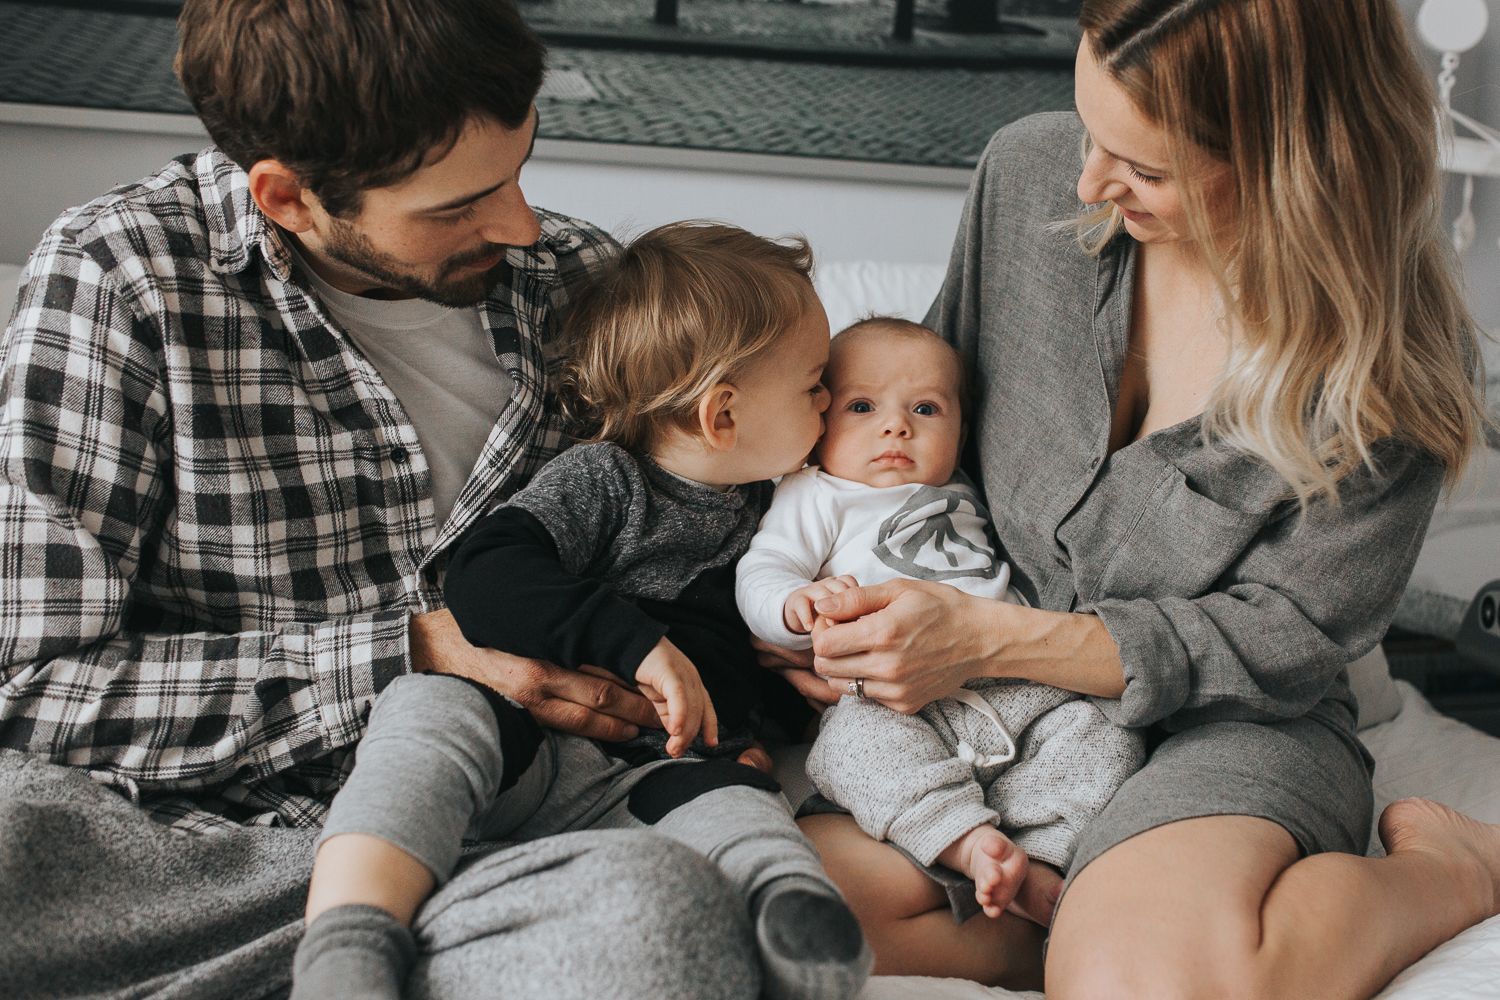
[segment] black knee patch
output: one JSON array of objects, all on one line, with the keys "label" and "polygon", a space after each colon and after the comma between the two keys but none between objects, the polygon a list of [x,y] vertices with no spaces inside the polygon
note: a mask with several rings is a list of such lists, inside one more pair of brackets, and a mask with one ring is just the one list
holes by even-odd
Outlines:
[{"label": "black knee patch", "polygon": [[769,775],[751,766],[724,759],[715,759],[694,763],[684,763],[658,768],[635,785],[628,796],[628,810],[643,823],[654,825],[670,812],[708,792],[724,787],[743,786],[761,789],[774,793],[782,791],[779,783]]},{"label": "black knee patch", "polygon": [[456,677],[482,693],[495,715],[498,725],[503,765],[503,775],[497,794],[502,793],[515,785],[520,777],[532,764],[544,737],[543,730],[527,710],[518,708],[493,689],[470,678]]}]

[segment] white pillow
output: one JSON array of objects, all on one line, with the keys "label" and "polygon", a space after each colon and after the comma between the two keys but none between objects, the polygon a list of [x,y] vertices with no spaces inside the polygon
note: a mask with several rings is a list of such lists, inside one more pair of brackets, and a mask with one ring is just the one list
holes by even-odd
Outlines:
[{"label": "white pillow", "polygon": [[940,289],[947,267],[941,264],[896,263],[867,261],[819,263],[814,276],[815,287],[828,315],[831,331],[836,334],[849,325],[871,314],[894,316],[920,323]]}]

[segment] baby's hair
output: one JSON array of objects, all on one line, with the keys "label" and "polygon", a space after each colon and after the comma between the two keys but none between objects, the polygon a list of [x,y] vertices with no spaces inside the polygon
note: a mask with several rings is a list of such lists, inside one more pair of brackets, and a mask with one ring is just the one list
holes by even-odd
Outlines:
[{"label": "baby's hair", "polygon": [[671,427],[696,430],[698,402],[714,385],[738,380],[805,312],[816,297],[811,284],[813,256],[807,241],[799,236],[772,240],[729,225],[693,220],[663,225],[636,238],[589,282],[576,299],[565,325],[562,394],[564,408],[589,440],[614,442],[631,451],[646,452]]},{"label": "baby's hair", "polygon": [[[950,351],[957,367],[958,374],[956,391],[962,417],[965,423],[970,423],[974,395],[970,367],[963,355],[954,347],[930,329],[920,324],[900,317],[873,314],[863,318],[848,326],[835,335],[831,347],[832,352],[837,353],[841,340],[846,346],[853,339],[875,334],[893,335],[901,339],[919,341],[926,341],[941,345]],[[830,357],[830,371],[832,368],[832,357]],[[852,334],[856,336],[846,340]]]}]

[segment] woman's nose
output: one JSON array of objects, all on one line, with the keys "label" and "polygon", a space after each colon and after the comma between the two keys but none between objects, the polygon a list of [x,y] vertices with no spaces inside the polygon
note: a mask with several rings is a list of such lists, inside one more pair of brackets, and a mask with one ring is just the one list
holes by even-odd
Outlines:
[{"label": "woman's nose", "polygon": [[1123,196],[1131,190],[1128,185],[1111,176],[1106,155],[1096,148],[1090,152],[1077,186],[1078,197],[1086,204],[1100,204]]}]

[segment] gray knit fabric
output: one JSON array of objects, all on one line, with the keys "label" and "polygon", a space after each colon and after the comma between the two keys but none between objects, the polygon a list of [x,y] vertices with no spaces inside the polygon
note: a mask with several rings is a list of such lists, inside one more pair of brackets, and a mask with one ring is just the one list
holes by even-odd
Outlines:
[{"label": "gray knit fabric", "polygon": [[[0,998],[134,1000],[147,996],[185,1000],[286,1000],[294,951],[301,937],[315,830],[240,826],[210,835],[187,835],[157,823],[115,791],[89,780],[82,770],[51,765],[14,751],[0,750],[0,911],[11,928],[0,965]],[[601,1000],[755,1000],[762,980],[752,926],[723,873],[694,848],[650,831],[597,830],[554,837],[466,858],[449,884],[422,907],[414,924],[420,952],[406,987],[411,1000]]]},{"label": "gray knit fabric", "polygon": [[[321,839],[352,831],[384,838],[425,863],[442,884],[458,864],[461,840],[521,842],[590,829],[640,829],[646,826],[628,808],[629,793],[642,779],[663,767],[696,767],[696,761],[657,761],[635,768],[608,754],[593,740],[547,729],[533,761],[513,786],[496,796],[503,768],[493,711],[473,685],[441,674],[413,674],[396,679],[378,698],[353,772],[333,804]],[[789,875],[806,876],[836,895],[812,846],[793,823],[790,807],[780,794],[756,788],[733,786],[702,794],[674,810],[652,828],[689,845],[723,866],[746,903],[770,880]]]},{"label": "gray knit fabric", "polygon": [[724,492],[677,477],[647,458],[634,456],[612,442],[576,445],[545,466],[527,486],[506,502],[531,514],[546,527],[556,543],[563,567],[572,574],[608,580],[622,596],[671,602],[703,571],[726,566],[744,554],[775,489],[769,481],[740,485]]},{"label": "gray knit fabric", "polygon": [[[424,863],[443,886],[458,866],[462,839],[517,843],[554,841],[559,835],[592,830],[648,830],[686,845],[708,859],[727,880],[741,913],[753,920],[768,901],[784,892],[812,892],[844,903],[822,869],[818,853],[793,821],[791,808],[779,793],[742,784],[713,787],[685,800],[648,825],[637,815],[641,806],[633,794],[644,779],[666,768],[710,767],[698,761],[657,761],[634,768],[607,754],[593,740],[545,729],[535,756],[513,785],[497,795],[504,771],[496,714],[476,687],[445,675],[417,674],[397,678],[378,698],[352,775],[333,803],[323,838],[354,832],[383,838]],[[853,997],[869,973],[869,955],[857,949],[851,958],[824,969],[814,961],[806,970],[766,955],[767,991],[781,997]],[[844,985],[838,992],[796,989],[808,973],[821,973]],[[569,889],[610,908],[609,886],[574,886]],[[437,950],[424,917],[412,926],[420,947]]]},{"label": "gray knit fabric", "polygon": [[1005,737],[992,721],[973,708],[949,698],[934,702],[913,716],[905,716],[872,700],[846,697],[824,714],[818,739],[807,761],[807,773],[824,796],[849,810],[864,831],[898,846],[923,865],[931,865],[942,850],[979,824],[994,823],[1033,858],[1067,869],[1079,830],[1105,807],[1117,788],[1144,763],[1143,740],[1137,731],[1115,727],[1090,701],[1058,688],[1021,681],[975,680],[964,686],[980,694],[995,710],[1015,744],[1016,759],[1008,763],[978,767],[955,756],[962,742],[982,756],[1001,755],[1008,749]]}]

